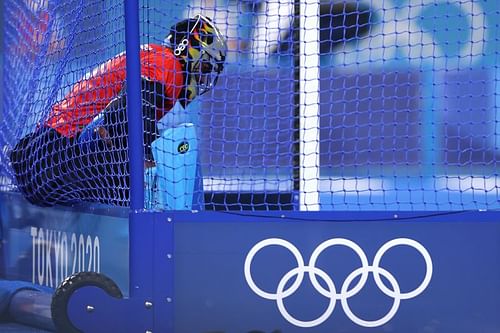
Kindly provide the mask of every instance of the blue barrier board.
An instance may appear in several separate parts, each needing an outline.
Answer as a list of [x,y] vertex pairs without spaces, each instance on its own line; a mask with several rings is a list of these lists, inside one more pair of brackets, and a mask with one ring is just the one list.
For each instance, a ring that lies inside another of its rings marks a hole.
[[174,319],[175,332],[248,332],[252,330],[290,332],[448,332],[497,332],[500,325],[500,268],[496,265],[500,258],[500,225],[496,212],[414,213],[384,213],[293,214],[284,216],[264,214],[246,215],[227,213],[174,213],[168,215],[174,223],[175,245],[175,276]]
[[[282,212],[273,213],[193,212],[136,213],[135,230],[142,235],[135,245],[135,263],[139,262],[139,281],[150,280],[153,284],[132,303],[140,305],[150,297],[155,308],[153,329],[166,332],[249,332],[253,330],[268,332],[496,332],[500,326],[500,270],[496,265],[500,258],[500,227],[498,212],[470,211],[466,212],[320,212],[316,213]],[[75,208],[39,209],[17,203],[14,194],[2,208],[5,271],[8,278],[18,278],[49,286],[65,273],[65,268],[61,269],[61,242],[53,241],[66,232],[68,239],[68,262],[79,268],[93,268],[94,262],[90,257],[98,236],[100,271],[112,277],[126,295],[128,279],[128,219],[118,211],[100,211],[96,214],[79,212]],[[84,235],[80,253],[77,249],[75,258],[71,253],[71,239],[76,238],[75,249],[80,247],[80,234]],[[150,245],[140,244],[146,240],[152,240]]]
[[2,236],[4,244],[3,250],[2,277],[6,279],[26,281],[55,289],[65,277],[79,271],[93,271],[100,272],[112,278],[122,291],[123,295],[128,295],[128,259],[129,255],[128,232],[128,209],[96,205],[91,205],[68,207],[41,208],[27,203],[20,194],[1,192],[0,197],[0,220],[2,228]]

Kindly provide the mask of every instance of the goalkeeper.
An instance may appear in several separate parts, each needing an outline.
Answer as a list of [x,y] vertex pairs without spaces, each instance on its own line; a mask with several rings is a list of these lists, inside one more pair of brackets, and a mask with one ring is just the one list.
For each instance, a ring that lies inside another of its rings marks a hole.
[[[100,65],[73,86],[63,100],[54,105],[45,121],[32,133],[21,139],[10,153],[10,159],[19,190],[31,203],[43,206],[88,201],[125,206],[129,204],[129,176],[126,99],[126,55],[122,53]],[[156,124],[178,101],[184,108],[196,97],[210,90],[215,84],[223,68],[226,55],[226,41],[210,19],[201,15],[181,21],[173,26],[163,45],[151,44],[142,45],[140,53],[142,84],[142,105],[146,167],[153,165],[151,149],[151,143],[159,136]]]

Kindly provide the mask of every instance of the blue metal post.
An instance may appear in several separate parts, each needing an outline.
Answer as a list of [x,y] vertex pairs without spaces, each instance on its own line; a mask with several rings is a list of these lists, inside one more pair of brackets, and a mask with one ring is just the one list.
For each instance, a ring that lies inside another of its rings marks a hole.
[[130,297],[136,297],[147,301],[152,294],[153,282],[152,278],[153,270],[153,221],[144,217],[144,174],[143,129],[141,91],[141,77],[139,21],[139,7],[138,0],[125,0],[125,19],[127,75],[127,104],[129,135],[130,191],[129,244],[129,273]]
[[141,96],[141,80],[140,47],[139,24],[139,6],[137,0],[125,0],[125,21],[127,80],[127,104],[129,135],[128,141],[129,145],[130,175],[130,207],[132,211],[142,210],[144,207],[144,168],[143,145],[143,128]]

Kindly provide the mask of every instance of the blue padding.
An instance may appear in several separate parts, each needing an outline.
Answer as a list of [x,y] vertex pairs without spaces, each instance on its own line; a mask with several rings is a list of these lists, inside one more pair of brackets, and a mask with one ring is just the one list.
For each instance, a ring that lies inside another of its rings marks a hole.
[[[153,167],[145,169],[145,175],[144,179],[145,187],[145,209],[160,209],[157,200],[159,193],[157,186],[157,167]],[[193,196],[191,209],[201,211],[199,210],[204,210],[205,201],[204,197],[203,182],[202,168],[201,168],[199,159],[198,158],[196,169],[196,179],[195,177]]]
[[[153,154],[156,164],[156,168],[146,172],[146,185],[149,190],[145,191],[154,194],[154,199],[146,195],[147,199],[155,203],[152,208],[164,210],[188,210],[200,208],[200,201],[199,194],[203,192],[200,177],[201,173],[198,167],[198,144],[195,126],[190,123],[186,123],[164,130],[159,138],[152,143],[152,148]],[[197,205],[193,206],[195,200]],[[197,195],[195,198],[195,191]]]

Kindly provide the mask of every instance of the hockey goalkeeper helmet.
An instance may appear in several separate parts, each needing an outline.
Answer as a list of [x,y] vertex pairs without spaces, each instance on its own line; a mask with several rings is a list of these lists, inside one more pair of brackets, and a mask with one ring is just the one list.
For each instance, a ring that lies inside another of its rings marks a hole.
[[197,95],[203,94],[210,90],[216,83],[219,75],[223,69],[227,51],[227,47],[226,40],[212,21],[207,17],[199,14],[191,18],[181,21],[171,27],[170,32],[165,41],[166,45],[172,49],[175,56],[184,62],[188,73],[187,92],[188,99],[192,99]]

